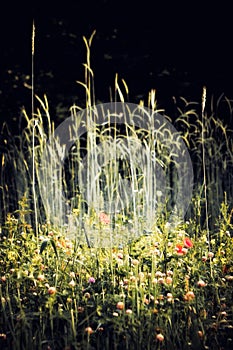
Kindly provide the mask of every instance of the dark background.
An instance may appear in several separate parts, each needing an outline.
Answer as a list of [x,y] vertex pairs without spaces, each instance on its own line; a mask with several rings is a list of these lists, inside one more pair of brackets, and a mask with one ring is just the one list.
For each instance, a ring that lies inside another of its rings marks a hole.
[[31,43],[32,21],[35,20],[36,33],[34,67],[35,77],[35,93],[42,97],[44,93],[48,96],[52,119],[57,120],[69,116],[69,108],[74,102],[84,108],[85,93],[83,88],[75,82],[79,80],[84,81],[84,69],[82,64],[86,61],[86,51],[82,36],[89,38],[92,32],[96,30],[91,53],[91,61],[95,76],[95,91],[97,102],[108,102],[110,97],[110,88],[114,89],[115,74],[118,73],[120,79],[125,79],[129,88],[129,102],[136,103],[142,98],[146,100],[150,89],[156,88],[159,107],[169,111],[174,97],[182,96],[189,100],[200,102],[204,84],[207,88],[207,98],[215,97],[216,99],[223,94],[231,99],[233,95],[232,80],[233,76],[232,57],[232,17],[230,6],[225,2],[211,2],[203,5],[195,2],[143,1],[126,1],[98,0],[94,1],[66,1],[60,2],[46,1],[27,3],[9,1],[1,7],[0,18],[0,126],[6,120],[14,132],[18,132],[21,121],[21,110],[23,106],[30,112],[31,106],[31,90],[26,86],[31,84]]

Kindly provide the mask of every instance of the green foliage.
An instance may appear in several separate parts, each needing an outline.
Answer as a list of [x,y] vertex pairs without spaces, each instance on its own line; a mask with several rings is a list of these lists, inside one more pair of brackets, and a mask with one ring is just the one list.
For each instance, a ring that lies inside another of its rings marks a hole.
[[[225,349],[229,349],[232,325],[233,240],[229,231],[232,227],[228,225],[231,213],[223,202],[222,215],[218,221],[218,232],[211,241],[211,252],[204,229],[197,237],[188,235],[192,223],[187,222],[170,231],[166,224],[160,229],[156,228],[151,232],[121,248],[90,248],[86,245],[78,245],[58,231],[46,225],[40,225],[39,246],[32,228],[13,216],[8,216],[5,234],[0,237],[0,261],[1,265],[0,284],[0,334],[1,349],[45,349],[49,346],[53,349],[114,349],[193,349],[216,348],[220,344]],[[162,334],[163,340],[159,340]]]

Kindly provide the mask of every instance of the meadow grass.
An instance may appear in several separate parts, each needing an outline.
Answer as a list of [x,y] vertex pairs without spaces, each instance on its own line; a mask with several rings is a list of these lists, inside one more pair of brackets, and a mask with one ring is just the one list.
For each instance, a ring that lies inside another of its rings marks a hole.
[[[1,212],[0,261],[0,348],[5,349],[164,349],[174,350],[199,349],[231,349],[233,336],[232,291],[233,276],[232,165],[233,156],[232,131],[229,126],[232,120],[232,102],[222,96],[216,103],[212,100],[210,105],[204,94],[202,103],[190,102],[181,97],[176,104],[176,115],[172,118],[168,117],[165,111],[157,110],[155,89],[149,92],[148,107],[152,113],[159,113],[176,128],[177,132],[173,136],[165,121],[155,133],[151,131],[150,124],[145,122],[148,111],[143,100],[138,106],[143,127],[136,127],[127,122],[120,126],[109,117],[104,125],[98,125],[94,92],[94,75],[90,63],[90,50],[93,35],[89,40],[84,38],[87,51],[87,62],[85,66],[85,82],[81,84],[86,90],[86,109],[91,112],[85,120],[85,133],[73,142],[68,152],[54,138],[56,127],[50,115],[47,97],[33,99],[32,117],[24,111],[26,125],[20,136],[12,137],[6,125],[2,127],[0,200]],[[172,223],[168,220],[173,210],[177,189],[179,160],[176,153],[183,141],[191,157],[194,174],[194,186],[188,211],[181,219],[178,214]],[[83,123],[81,107],[72,106],[70,112],[76,123],[72,124],[76,133]],[[124,93],[116,76],[115,86],[116,96],[123,104]],[[165,178],[160,179],[156,168],[164,170]],[[144,161],[139,157],[142,143]],[[121,81],[126,94],[128,90],[126,83]]]

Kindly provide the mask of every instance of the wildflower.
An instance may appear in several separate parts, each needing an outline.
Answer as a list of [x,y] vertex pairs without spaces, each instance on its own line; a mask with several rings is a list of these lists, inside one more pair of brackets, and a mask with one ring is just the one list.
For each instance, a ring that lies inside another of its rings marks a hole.
[[159,271],[156,271],[155,276],[158,277],[162,277],[163,275],[163,273]]
[[133,265],[136,266],[139,264],[139,260],[137,259],[133,259],[132,262]]
[[117,256],[119,259],[123,259],[123,253],[119,252],[117,255]]
[[177,254],[180,255],[184,255],[183,248],[184,247],[180,244],[177,244],[175,249]]
[[93,330],[90,326],[85,328],[85,332],[89,335],[91,335],[93,332]]
[[159,256],[160,254],[160,253],[159,249],[155,249],[153,252],[154,255]]
[[168,302],[172,302],[173,300],[173,295],[171,293],[167,293],[167,300]]
[[99,214],[99,219],[102,224],[110,224],[110,219],[108,215],[106,213],[102,212]]
[[157,279],[159,280],[157,282],[160,284],[164,284],[164,279],[162,277]]
[[88,281],[88,283],[92,284],[95,283],[95,278],[94,277],[90,277]]
[[39,274],[37,277],[38,281],[43,282],[45,278],[46,277],[42,274]]
[[171,278],[173,277],[168,276],[166,279],[166,283],[168,284],[172,284],[173,279]]
[[54,295],[56,292],[56,288],[54,287],[50,287],[48,288],[48,292],[50,295]]
[[131,276],[130,279],[131,282],[135,282],[136,280],[136,276]]
[[185,294],[184,299],[187,301],[191,301],[195,298],[195,294],[191,291],[189,291]]
[[209,252],[208,255],[208,256],[210,259],[213,258],[214,254],[213,252]]
[[161,342],[164,340],[164,336],[160,333],[156,335],[156,339]]
[[71,271],[73,272],[69,272],[71,273],[69,274],[71,278],[75,278],[75,272]]
[[119,310],[123,310],[124,308],[124,303],[122,302],[118,302],[116,306],[117,309]]
[[90,293],[88,292],[87,291],[84,295],[85,300],[86,299],[90,299],[91,297]]
[[5,275],[1,277],[1,281],[4,282],[6,282],[6,276]]
[[73,279],[69,282],[69,286],[72,287],[74,287],[76,283],[75,282]]
[[113,312],[113,314],[112,314],[114,317],[118,317],[118,313],[117,312]]
[[185,239],[184,237],[183,243],[186,248],[192,248],[193,246],[193,244],[190,238],[186,237]]
[[127,315],[130,315],[134,312],[130,309],[128,309],[125,311]]
[[201,287],[205,287],[207,285],[203,280],[199,280],[197,283],[198,286]]

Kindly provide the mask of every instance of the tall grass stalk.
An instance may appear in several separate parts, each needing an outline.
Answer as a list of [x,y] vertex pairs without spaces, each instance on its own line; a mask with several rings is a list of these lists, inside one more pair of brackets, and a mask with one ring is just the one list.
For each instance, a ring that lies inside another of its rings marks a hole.
[[[35,164],[36,160],[35,155],[35,127],[36,129],[38,122],[36,118],[34,122],[32,134],[32,183],[33,201],[34,205],[35,227],[35,231],[37,238],[38,236],[38,223],[37,208],[37,204],[36,183],[36,175]],[[32,119],[34,119],[34,112],[35,114],[34,107],[34,64],[35,44],[35,24],[33,20],[32,31],[32,53],[31,57],[32,57],[31,77],[32,81],[31,80],[32,88],[32,94],[31,98],[32,108]]]
[[209,243],[209,250],[211,251],[210,241],[209,222],[208,204],[207,185],[206,170],[205,151],[205,133],[208,134],[207,126],[205,126],[205,117],[204,117],[206,101],[206,87],[203,87],[202,102],[202,152],[203,172],[203,182],[204,190],[205,208],[206,226],[208,245]]

